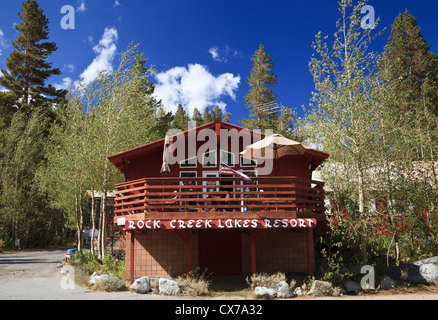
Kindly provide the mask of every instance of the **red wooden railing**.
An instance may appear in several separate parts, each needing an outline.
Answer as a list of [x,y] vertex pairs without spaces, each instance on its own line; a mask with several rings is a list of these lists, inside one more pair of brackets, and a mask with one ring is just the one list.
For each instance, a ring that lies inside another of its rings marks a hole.
[[171,218],[182,216],[191,216],[209,213],[213,216],[215,212],[234,217],[251,214],[258,216],[299,217],[310,217],[323,218],[325,210],[323,182],[316,181],[295,177],[252,177],[250,181],[244,181],[240,178],[234,177],[202,177],[197,178],[147,178],[116,184],[115,215],[125,215],[143,213],[147,215],[159,214]]

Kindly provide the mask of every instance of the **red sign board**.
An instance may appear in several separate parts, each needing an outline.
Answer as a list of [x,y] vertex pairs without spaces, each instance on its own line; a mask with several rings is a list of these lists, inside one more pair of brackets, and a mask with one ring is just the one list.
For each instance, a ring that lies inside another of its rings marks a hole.
[[217,219],[177,220],[126,220],[124,225],[126,230],[161,230],[184,229],[286,229],[315,228],[317,224],[316,219],[304,218],[298,218],[296,219]]

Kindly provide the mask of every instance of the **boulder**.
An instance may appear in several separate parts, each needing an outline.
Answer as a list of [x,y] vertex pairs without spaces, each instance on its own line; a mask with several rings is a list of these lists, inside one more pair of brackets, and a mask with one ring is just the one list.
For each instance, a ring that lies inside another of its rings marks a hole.
[[161,278],[160,277],[159,284],[159,293],[169,295],[176,295],[180,290],[179,286],[177,282],[169,279]]
[[270,288],[264,287],[256,287],[255,289],[255,293],[257,296],[264,297],[273,297],[275,294],[275,290]]
[[303,295],[303,291],[301,287],[298,287],[294,289],[293,294],[297,296],[301,296]]
[[437,266],[438,266],[438,256],[434,256],[436,257],[433,257],[425,259],[411,263],[414,265],[420,266],[424,264],[433,264]]
[[309,292],[308,291],[307,295],[320,296],[329,296],[333,295],[333,288],[331,283],[326,281],[315,280],[313,282]]
[[291,289],[288,284],[284,281],[282,281],[278,283],[274,288],[276,295],[279,298],[289,298],[293,297],[293,293]]
[[388,276],[384,276],[380,283],[380,289],[385,290],[389,290],[395,288],[397,284],[392,278]]
[[349,293],[353,292],[353,293],[357,292],[362,291],[362,288],[360,284],[351,280],[348,280],[344,285],[344,287],[347,293]]
[[419,271],[421,275],[425,280],[428,284],[438,284],[438,265],[430,263],[424,263],[426,264],[422,264],[419,268]]
[[134,281],[134,282],[130,287],[131,290],[135,292],[140,294],[144,294],[150,291],[151,290],[151,286],[150,281],[148,277],[142,277]]

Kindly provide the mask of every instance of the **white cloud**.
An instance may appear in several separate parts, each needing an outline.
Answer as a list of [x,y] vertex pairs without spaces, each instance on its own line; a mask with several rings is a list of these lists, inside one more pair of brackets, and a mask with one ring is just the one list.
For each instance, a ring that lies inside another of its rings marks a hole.
[[117,48],[116,43],[118,40],[118,31],[114,28],[105,28],[104,34],[97,45],[93,47],[93,50],[97,55],[88,67],[81,73],[80,77],[85,85],[90,84],[98,75],[102,71],[112,71],[113,69],[112,63],[114,59]]
[[1,49],[9,47],[8,46],[8,44],[4,35],[4,33],[2,29],[0,29],[0,56],[2,53]]
[[73,81],[70,77],[66,77],[62,79],[62,83],[60,84],[54,84],[55,89],[60,90],[68,90],[74,87],[74,85]]
[[69,71],[67,72],[73,73],[75,69],[75,66],[72,64],[64,64],[63,69],[62,67],[62,72]]
[[219,56],[218,49],[217,47],[211,47],[209,50],[209,52],[212,56],[213,60],[217,61],[221,61],[221,57]]
[[85,2],[85,0],[84,0],[77,1],[80,3],[80,5],[77,9],[78,12],[83,12],[87,10]]
[[160,73],[156,74],[157,84],[155,90],[157,97],[162,100],[165,108],[170,111],[175,112],[179,103],[192,115],[194,107],[201,111],[206,107],[219,106],[224,109],[226,105],[221,99],[227,96],[234,100],[236,91],[240,82],[240,75],[235,76],[230,73],[225,73],[218,76],[212,75],[205,66],[198,64],[191,64],[187,67],[176,67]]
[[115,0],[113,7],[114,8],[121,6],[120,2],[117,0]]
[[241,52],[237,50],[233,49],[227,45],[226,45],[224,49],[220,49],[216,46],[211,47],[208,51],[211,55],[214,61],[219,62],[228,62],[229,57],[233,57],[238,58],[243,56],[242,52]]

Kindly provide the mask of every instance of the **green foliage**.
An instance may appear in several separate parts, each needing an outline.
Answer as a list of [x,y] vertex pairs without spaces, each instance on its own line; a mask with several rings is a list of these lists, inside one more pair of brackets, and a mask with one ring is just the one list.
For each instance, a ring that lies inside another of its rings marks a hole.
[[90,285],[89,280],[91,275],[95,272],[111,275],[107,278],[103,278],[97,282],[93,289],[99,291],[105,291],[109,292],[114,291],[122,291],[127,289],[126,285],[123,279],[125,275],[125,263],[124,259],[114,259],[110,253],[106,253],[101,262],[90,251],[86,250],[76,251],[69,264],[75,269],[75,282],[82,286],[89,287]]
[[[20,33],[12,43],[15,50],[11,52],[6,64],[7,70],[1,70],[0,85],[10,90],[13,94],[15,99],[13,105],[7,103],[9,100],[1,99],[0,104],[6,105],[10,108],[17,106],[19,110],[23,108],[26,109],[44,106],[48,110],[50,110],[50,104],[65,96],[66,92],[61,90],[57,90],[51,85],[44,85],[44,83],[50,76],[62,74],[58,68],[52,68],[52,63],[47,62],[48,57],[57,49],[55,42],[45,42],[48,38],[49,31],[48,26],[49,22],[36,0],[26,0],[22,5],[22,10],[18,15],[21,21],[14,28]],[[51,96],[55,99],[47,98]]]

